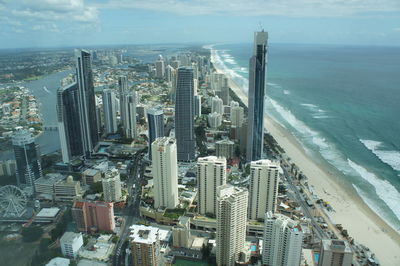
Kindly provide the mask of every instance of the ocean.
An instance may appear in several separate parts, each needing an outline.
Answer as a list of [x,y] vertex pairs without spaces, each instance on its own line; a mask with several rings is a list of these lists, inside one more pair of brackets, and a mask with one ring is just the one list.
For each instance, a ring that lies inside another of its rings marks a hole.
[[[359,194],[366,204],[396,230],[400,231],[400,47],[384,47],[270,44],[268,49],[268,62],[266,112],[275,120],[289,131],[315,160],[323,160],[341,172],[344,183],[354,188],[355,193]],[[248,67],[253,44],[226,44],[212,46],[218,57],[218,63],[246,92],[248,85]]]

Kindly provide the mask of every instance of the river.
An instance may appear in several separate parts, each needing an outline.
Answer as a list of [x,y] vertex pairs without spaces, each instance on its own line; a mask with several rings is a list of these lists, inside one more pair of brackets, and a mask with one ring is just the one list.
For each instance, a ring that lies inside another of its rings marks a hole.
[[[15,84],[8,84],[11,85],[16,85],[28,88],[37,99],[40,107],[40,111],[43,119],[44,126],[57,126],[57,114],[56,109],[57,95],[57,91],[60,86],[60,81],[69,74],[74,72],[71,70],[66,70],[51,74],[37,80]],[[39,146],[40,154],[46,154],[54,152],[60,149],[60,144],[58,131],[44,131],[41,135],[36,138],[36,142]],[[12,150],[1,152],[0,160],[14,159],[14,155]]]

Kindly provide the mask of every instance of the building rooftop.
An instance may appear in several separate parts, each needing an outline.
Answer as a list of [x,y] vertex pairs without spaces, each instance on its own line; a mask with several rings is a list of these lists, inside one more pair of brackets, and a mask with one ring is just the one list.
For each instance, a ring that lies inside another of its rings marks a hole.
[[96,261],[94,260],[83,259],[79,261],[77,265],[80,266],[107,266],[107,264],[103,262]]
[[153,143],[153,144],[155,143],[160,146],[164,146],[174,144],[176,143],[176,140],[174,138],[166,137],[159,137],[161,138],[157,138]]
[[83,173],[84,175],[89,176],[94,176],[99,173],[99,170],[95,169],[94,169],[88,168],[90,169],[86,169]]
[[217,143],[215,144],[228,144],[232,145],[236,144],[232,141],[228,139],[223,139],[215,142]]
[[38,218],[50,218],[54,217],[59,213],[60,209],[56,207],[51,207],[53,208],[42,208],[38,214],[35,216]]
[[211,162],[215,163],[220,164],[226,163],[226,159],[223,157],[212,156],[208,156],[206,157],[198,158],[198,164]]
[[353,252],[351,250],[348,242],[343,240],[337,240],[325,239],[321,241],[323,242],[322,243],[324,250],[330,250],[334,252],[342,252],[349,253]]
[[280,163],[278,161],[264,160],[257,160],[259,161],[255,161],[251,162],[251,167],[264,166],[266,166],[270,168],[277,168],[279,169],[280,167]]
[[61,238],[60,241],[63,242],[72,242],[76,239],[80,237],[81,237],[81,233],[67,232],[65,232]]
[[52,259],[45,265],[48,266],[69,266],[70,264],[70,260],[65,258],[57,257]]
[[52,173],[48,174],[35,180],[35,184],[42,185],[52,185],[64,179],[66,177],[61,174],[57,173]]
[[131,232],[130,233],[130,237],[134,242],[138,243],[151,244],[159,240],[159,231],[160,229],[155,227],[140,225],[132,225],[130,228]]

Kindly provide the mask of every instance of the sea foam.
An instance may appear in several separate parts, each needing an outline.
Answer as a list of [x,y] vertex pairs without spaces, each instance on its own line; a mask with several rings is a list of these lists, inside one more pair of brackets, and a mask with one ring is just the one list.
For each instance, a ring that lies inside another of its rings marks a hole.
[[360,141],[366,148],[372,152],[384,163],[388,165],[392,168],[397,171],[400,171],[400,151],[391,150],[387,150],[381,149],[385,146],[383,142],[381,142],[373,140],[360,139]]
[[[368,206],[375,212],[380,216],[384,219],[387,215],[383,209],[374,201],[371,198],[369,194],[357,186],[353,184],[353,188],[355,189],[357,193]],[[400,231],[400,227],[396,224],[392,223],[390,220],[386,219],[385,219],[391,227],[398,231]]]
[[[366,181],[375,188],[377,196],[391,209],[398,219],[400,219],[400,208],[397,207],[400,200],[400,194],[392,184],[385,180],[380,179],[368,171],[363,167],[355,163],[342,154],[335,146],[334,144],[328,141],[318,132],[310,128],[302,121],[296,118],[291,111],[282,106],[274,100],[269,97],[267,99],[267,108],[273,108],[281,117],[287,123],[298,133],[293,135],[305,149],[309,153],[309,146],[314,146],[318,150],[320,155],[328,162],[340,171],[346,175],[355,176],[359,177]],[[248,80],[237,73],[225,65],[223,61],[219,55],[217,50],[211,49],[211,52],[218,67],[223,69],[226,74],[240,85],[243,91],[247,93],[248,84]],[[378,150],[380,157],[377,155],[381,160],[389,164],[395,169],[400,169],[399,160],[397,156],[400,156],[400,153],[393,151],[386,151]],[[314,118],[318,119],[329,118],[326,111],[321,110],[318,105],[307,103],[300,104],[312,111]],[[363,191],[358,187],[353,184],[353,186],[357,192],[372,209],[382,216],[382,211],[370,198],[366,200],[367,193]],[[377,142],[367,142],[371,150],[374,144],[374,151],[377,152],[376,148],[381,144]],[[287,128],[278,118],[273,119],[284,127]],[[280,85],[272,83],[268,83],[269,86],[276,87],[280,87]]]
[[400,200],[400,193],[391,183],[386,180],[379,179],[376,175],[370,172],[363,167],[348,159],[348,164],[366,181],[375,188],[376,193],[380,199],[384,201],[387,206],[391,209],[398,219],[400,219],[400,208],[399,204]]

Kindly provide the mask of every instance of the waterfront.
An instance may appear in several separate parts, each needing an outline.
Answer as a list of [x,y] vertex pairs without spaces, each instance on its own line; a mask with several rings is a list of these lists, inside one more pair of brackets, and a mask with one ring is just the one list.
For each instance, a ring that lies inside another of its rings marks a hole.
[[[60,86],[60,80],[74,71],[70,70],[63,70],[65,71],[56,72],[36,80],[25,82],[21,82],[12,85],[22,86],[28,88],[37,99],[44,126],[57,126],[57,120],[56,106],[57,96],[57,90]],[[41,154],[46,154],[54,152],[60,149],[60,145],[58,131],[45,131],[36,138],[36,142],[39,146]],[[0,160],[13,159],[14,155],[12,150],[1,152],[0,156]]]
[[[394,255],[400,244],[398,231],[399,221],[395,214],[398,210],[398,206],[391,203],[398,202],[398,180],[390,175],[382,175],[378,177],[367,171],[367,176],[369,183],[368,198],[357,193],[353,186],[365,184],[365,175],[361,176],[354,172],[344,172],[336,165],[342,166],[343,158],[353,158],[356,151],[362,151],[351,147],[352,138],[359,138],[362,129],[371,133],[379,133],[369,126],[371,117],[367,114],[357,121],[357,109],[354,105],[352,111],[330,108],[335,106],[334,100],[338,101],[337,105],[341,105],[350,100],[348,95],[341,100],[330,97],[326,91],[318,92],[318,87],[310,86],[319,78],[325,78],[330,75],[337,76],[329,65],[335,64],[344,65],[343,63],[326,60],[327,54],[320,54],[317,60],[311,55],[302,58],[303,62],[298,58],[293,63],[288,63],[296,48],[292,46],[275,48],[286,50],[286,56],[274,54],[274,64],[270,68],[270,76],[267,93],[268,97],[265,118],[267,129],[308,178],[317,194],[332,205],[335,211],[330,214],[333,222],[342,224],[357,241],[366,245],[376,253],[383,264],[392,265],[399,262],[400,258]],[[213,61],[218,71],[227,74],[231,80],[230,84],[235,93],[247,104],[247,78],[248,72],[245,58],[251,50],[250,45],[237,45],[236,50],[232,44],[229,48],[217,46],[212,52]],[[325,69],[331,69],[329,73],[319,76],[310,73],[307,79],[301,74],[295,71],[289,72],[293,68],[301,72],[308,61],[325,62]],[[393,105],[391,114],[386,115],[384,120],[376,123],[396,127],[393,117],[399,105]],[[345,121],[352,118],[354,122],[348,122],[346,127],[340,127],[338,121]],[[336,149],[350,139],[350,144],[343,149]],[[335,156],[329,161],[326,155],[337,155],[338,151],[345,156]],[[307,100],[296,96],[301,92],[308,95]],[[323,106],[324,100],[317,102],[318,95],[330,103]],[[286,66],[275,67],[282,60],[286,60]],[[284,86],[277,81],[279,78],[290,84]],[[387,166],[381,167],[377,166],[376,170],[382,170],[387,172]],[[322,125],[328,127],[329,134],[325,135]],[[365,97],[352,98],[355,104]],[[391,143],[396,148],[396,138],[394,134]],[[378,204],[384,207],[386,212],[374,207]],[[332,144],[330,137],[334,133],[336,142]],[[384,110],[389,112],[390,105],[386,103]],[[323,110],[325,114],[315,114],[319,109]],[[364,121],[369,121],[365,127],[360,128]],[[305,47],[297,47],[298,54]],[[363,67],[377,67],[373,63]],[[309,115],[309,120],[298,118]],[[383,165],[377,157],[374,162]],[[371,163],[362,166],[370,169]],[[369,93],[376,93],[371,86]],[[392,64],[387,65],[390,74]],[[393,131],[382,133],[389,136]],[[338,82],[329,84],[337,87]],[[359,154],[358,161],[365,154]],[[346,88],[352,93],[351,86]],[[322,90],[327,83],[322,83]],[[380,101],[374,100],[375,106]],[[297,79],[303,76],[302,82]],[[393,87],[387,87],[388,92]],[[319,106],[308,105],[312,103]],[[352,151],[347,154],[347,149]],[[301,113],[300,107],[304,109]],[[308,110],[313,107],[313,111]]]

